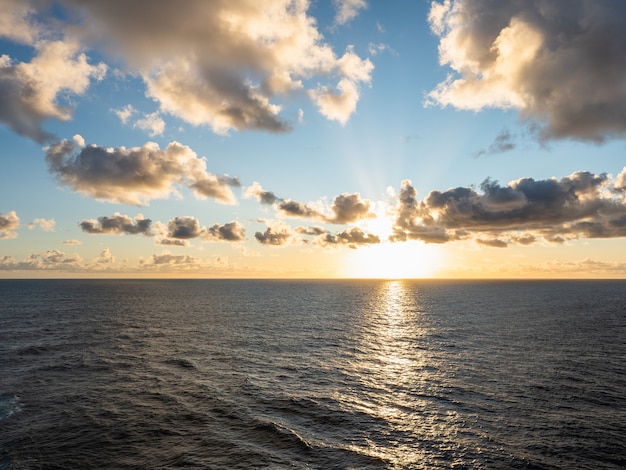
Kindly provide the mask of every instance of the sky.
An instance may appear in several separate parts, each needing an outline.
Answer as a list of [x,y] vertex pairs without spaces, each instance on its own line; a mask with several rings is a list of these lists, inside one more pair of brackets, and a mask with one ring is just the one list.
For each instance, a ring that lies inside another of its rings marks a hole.
[[626,3],[622,0],[398,0],[390,3],[367,0],[199,0],[173,1],[0,0],[0,278],[423,278],[626,278]]

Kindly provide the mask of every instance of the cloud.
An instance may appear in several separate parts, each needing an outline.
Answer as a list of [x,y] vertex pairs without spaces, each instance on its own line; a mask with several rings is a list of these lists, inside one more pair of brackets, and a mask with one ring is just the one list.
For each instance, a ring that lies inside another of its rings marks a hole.
[[359,193],[347,194],[349,193],[344,193],[334,198],[333,205],[331,209],[335,216],[327,220],[329,223],[343,224],[352,223],[362,219],[375,218],[375,214],[370,212],[370,200],[362,200]]
[[369,43],[368,46],[368,51],[370,55],[375,56],[377,55],[388,51],[394,55],[398,55],[397,51],[396,51],[387,44],[383,43]]
[[37,41],[35,45],[36,54],[30,62],[13,63],[8,55],[0,55],[0,121],[17,133],[40,143],[52,140],[55,136],[43,130],[42,125],[45,120],[53,118],[67,122],[72,116],[72,109],[58,102],[60,95],[80,95],[85,92],[92,78],[99,80],[105,75],[107,68],[105,64],[92,65],[88,63],[87,56],[79,50],[79,46],[69,41]]
[[515,144],[513,141],[513,136],[508,129],[503,129],[496,137],[493,143],[486,149],[481,150],[476,152],[475,156],[478,157],[485,155],[491,155],[503,153],[515,149]]
[[226,241],[237,242],[245,240],[245,230],[243,226],[234,220],[233,222],[222,225],[215,224],[207,229],[207,232],[203,239],[207,241]]
[[28,228],[31,230],[38,226],[43,230],[47,232],[53,232],[56,223],[54,219],[46,220],[47,219],[37,218],[32,221],[32,222],[28,224]]
[[145,131],[152,137],[158,135],[162,135],[165,129],[165,122],[160,116],[159,111],[145,115],[143,118],[137,120],[132,127],[138,128]]
[[47,252],[32,254],[22,261],[16,262],[14,258],[6,256],[0,260],[0,270],[12,271],[19,270],[75,270],[82,267],[80,255],[74,254],[67,254],[58,250],[48,250]]
[[260,243],[265,245],[280,246],[296,242],[295,233],[288,225],[278,222],[272,226],[268,226],[264,232],[256,232],[255,237]]
[[346,224],[355,222],[359,220],[367,219],[376,217],[374,213],[370,212],[371,205],[370,201],[361,199],[360,193],[344,193],[334,198],[333,203],[328,210],[328,215],[323,211],[306,204],[288,199],[283,199],[278,197],[272,192],[264,190],[259,183],[255,182],[245,190],[244,197],[254,197],[262,204],[271,205],[283,215],[290,217],[295,217],[321,221],[334,224]]
[[151,225],[151,220],[143,217],[140,213],[133,219],[126,215],[122,215],[116,212],[113,216],[100,216],[97,221],[92,219],[80,221],[79,225],[83,232],[91,234],[142,234],[146,236],[152,236]]
[[352,47],[349,47],[344,55],[338,62],[340,67],[346,76],[339,81],[334,89],[324,85],[319,87],[315,90],[310,90],[309,95],[313,101],[317,104],[321,114],[328,119],[337,121],[343,125],[345,124],[356,109],[356,106],[360,96],[359,91],[359,84],[362,82],[369,83],[371,74],[374,66],[368,60],[364,62],[354,53]]
[[251,186],[247,187],[244,193],[244,197],[247,198],[253,197],[257,199],[261,204],[266,204],[271,205],[281,200],[273,192],[265,191],[258,182],[254,182]]
[[154,198],[166,198],[173,194],[178,194],[176,187],[182,185],[191,188],[197,198],[212,198],[221,203],[228,204],[236,203],[230,187],[239,185],[238,180],[227,175],[217,176],[206,171],[206,160],[197,156],[190,148],[177,142],[172,142],[162,151],[156,143],[148,142],[142,147],[124,148],[126,147],[108,148],[92,145],[81,148],[77,143],[81,139],[78,135],[74,142],[64,140],[46,148],[46,157],[50,172],[56,176],[62,184],[82,194],[99,200],[136,205],[144,205]]
[[75,245],[79,245],[82,243],[78,240],[73,240],[69,239],[71,240],[65,240],[61,242],[64,245],[68,245],[72,246]]
[[18,234],[14,231],[19,227],[20,220],[15,211],[9,211],[6,215],[0,214],[0,239],[9,239],[16,238]]
[[574,238],[609,238],[626,236],[626,200],[622,193],[622,174],[613,180],[606,174],[597,175],[582,170],[560,179],[535,180],[531,178],[522,178],[511,182],[504,186],[487,178],[480,186],[480,192],[471,187],[458,187],[442,191],[434,190],[422,201],[417,200],[415,190],[410,181],[404,181],[396,198],[395,219],[391,241],[417,239],[429,243],[438,243],[471,238],[484,245],[502,247],[512,244],[526,245],[535,243],[539,237],[549,242],[558,243]]
[[367,4],[365,0],[333,0],[336,10],[335,23],[339,25],[345,24],[354,18],[359,14],[360,10],[367,8]]
[[147,266],[151,264],[157,266],[164,265],[168,266],[179,265],[196,265],[199,263],[199,259],[186,255],[178,255],[164,254],[158,255],[154,254],[151,259],[151,263],[144,264]]
[[[148,95],[159,103],[161,112],[170,113],[194,125],[207,125],[221,135],[232,129],[283,132],[290,130],[291,125],[280,116],[282,101],[293,102],[292,98],[304,97],[320,83],[322,87],[334,88],[337,94],[332,105],[315,93],[310,95],[327,117],[345,123],[355,110],[359,86],[370,83],[373,66],[369,60],[360,58],[350,49],[340,56],[336,55],[318,30],[315,19],[307,14],[310,3],[306,1],[278,0],[255,2],[248,0],[234,0],[226,2],[207,2],[203,0],[189,0],[182,3],[161,2],[157,9],[151,0],[92,2],[81,0],[64,0],[65,16],[73,19],[71,24],[59,26],[69,31],[85,45],[101,45],[101,51],[117,63],[124,63],[128,71],[143,77]],[[341,21],[348,21],[363,5],[361,0],[338,1]],[[41,2],[31,2],[32,9],[40,8]]]
[[41,35],[40,26],[33,22],[31,17],[34,12],[32,8],[27,3],[22,0],[3,0],[0,4],[0,36],[22,44],[33,44],[37,38]]
[[255,237],[260,243],[270,245],[279,246],[287,244],[294,244],[303,242],[308,244],[309,240],[299,238],[297,235],[306,236],[313,236],[313,244],[323,247],[329,247],[346,246],[355,250],[360,245],[378,244],[382,241],[377,235],[365,233],[360,227],[353,227],[334,234],[320,226],[306,227],[299,226],[294,229],[281,222],[277,223],[268,227],[265,232],[256,232]]
[[227,223],[223,225],[215,224],[208,228],[200,225],[199,221],[195,217],[187,216],[179,216],[169,221],[166,228],[165,238],[158,241],[158,244],[167,245],[188,246],[187,240],[198,238],[202,240],[211,242],[222,241],[239,242],[245,240],[245,229],[242,225],[235,221]]
[[200,226],[199,221],[194,217],[183,216],[181,217],[176,217],[168,222],[167,227],[167,238],[180,239],[186,240],[199,237],[206,232],[206,228]]
[[506,241],[498,239],[480,239],[480,238],[476,240],[478,244],[490,247],[499,248],[505,248],[509,245]]
[[367,234],[361,229],[357,227],[353,227],[353,228],[342,231],[334,235],[329,232],[322,234],[315,238],[314,243],[324,247],[328,246],[345,245],[352,249],[356,249],[360,245],[379,244],[381,241],[378,236],[371,234]]
[[615,183],[614,185],[616,190],[625,194],[626,197],[626,167],[624,167],[624,168],[616,178]]
[[136,111],[132,105],[130,104],[129,104],[124,107],[119,109],[111,109],[112,112],[115,113],[122,123],[123,124],[127,124],[130,118]]
[[432,3],[429,18],[431,29],[440,37],[439,52],[441,63],[454,71],[428,95],[431,102],[463,109],[479,110],[486,107],[516,108],[523,119],[531,121],[538,130],[540,139],[571,139],[600,142],[613,138],[623,138],[626,134],[626,90],[623,85],[626,78],[626,3],[620,0],[526,0],[514,2],[494,2],[490,0],[446,0]]
[[105,248],[99,255],[96,260],[96,263],[100,265],[107,265],[112,264],[115,262],[115,258],[111,253],[109,248]]
[[184,239],[162,238],[164,239],[158,239],[156,242],[157,245],[170,246],[188,247],[191,244],[185,239]]

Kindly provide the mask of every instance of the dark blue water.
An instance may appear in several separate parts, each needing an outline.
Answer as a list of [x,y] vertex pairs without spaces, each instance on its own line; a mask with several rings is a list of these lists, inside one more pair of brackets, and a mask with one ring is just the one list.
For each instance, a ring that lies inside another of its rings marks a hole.
[[69,469],[280,468],[337,469],[450,468],[589,469],[626,467],[626,281],[481,282],[401,281],[199,281],[136,280],[36,281],[0,281],[0,469]]

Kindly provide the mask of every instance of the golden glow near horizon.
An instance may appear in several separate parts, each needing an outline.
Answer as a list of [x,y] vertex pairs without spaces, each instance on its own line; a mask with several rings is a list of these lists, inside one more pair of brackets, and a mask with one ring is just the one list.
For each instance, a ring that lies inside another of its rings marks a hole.
[[402,279],[434,277],[443,260],[444,256],[439,247],[415,241],[398,243],[384,242],[380,244],[367,247],[363,247],[348,254],[345,259],[345,270],[343,274],[347,277],[362,278]]

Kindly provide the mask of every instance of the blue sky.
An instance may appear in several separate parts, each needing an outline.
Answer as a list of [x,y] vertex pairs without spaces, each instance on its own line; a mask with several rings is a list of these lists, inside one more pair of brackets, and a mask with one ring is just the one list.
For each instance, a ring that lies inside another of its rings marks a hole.
[[626,159],[625,154],[626,118],[626,5],[616,0],[488,2],[484,0],[371,2],[363,0],[255,2],[246,0],[227,2],[88,2],[77,0],[32,2],[4,0],[0,3],[0,158],[4,176],[0,194],[0,277],[624,277],[626,273]]

